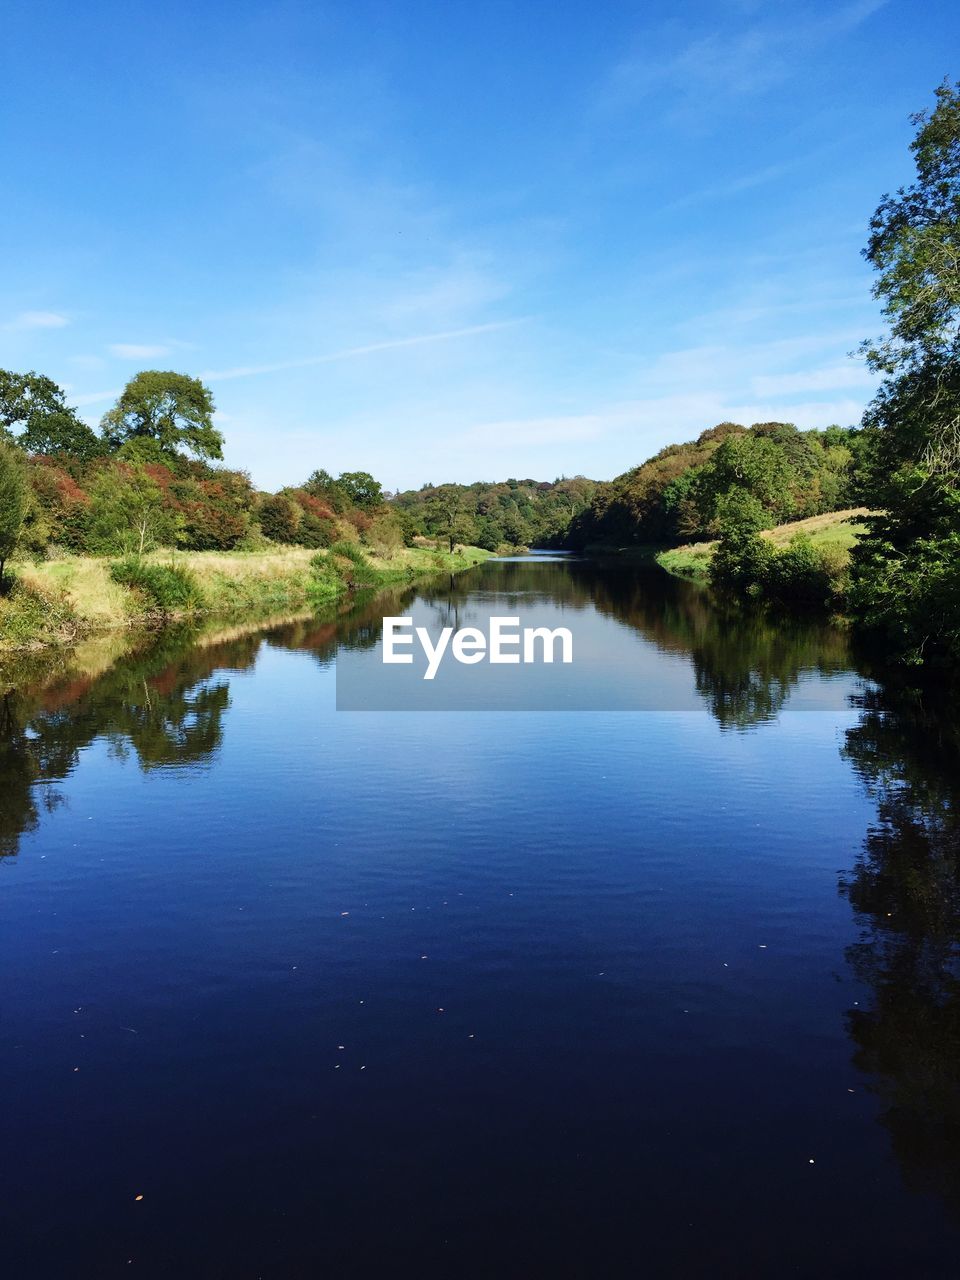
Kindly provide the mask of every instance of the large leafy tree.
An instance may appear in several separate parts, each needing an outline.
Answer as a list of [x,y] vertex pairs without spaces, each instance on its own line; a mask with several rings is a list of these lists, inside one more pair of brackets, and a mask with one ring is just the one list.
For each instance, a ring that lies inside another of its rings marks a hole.
[[23,374],[0,370],[0,431],[9,438],[16,436],[18,444],[29,453],[55,456],[67,454],[86,460],[102,452],[102,445],[90,427],[79,418],[75,410],[66,404],[65,393],[54,381],[33,371]]
[[27,494],[25,474],[18,452],[12,445],[0,439],[0,589],[3,585],[5,564],[16,548],[26,510]]
[[914,116],[917,132],[912,145],[917,181],[884,198],[873,216],[865,257],[878,271],[875,289],[890,327],[885,339],[863,345],[868,364],[885,378],[865,417],[868,496],[885,513],[873,519],[871,531],[854,553],[852,600],[866,624],[882,632],[907,660],[960,659],[960,85],[943,84],[936,91],[936,109]]
[[380,506],[383,501],[383,494],[381,484],[369,473],[361,471],[340,473],[337,484],[344,492],[350,502],[359,507],[368,509]]
[[[187,453],[201,459],[222,459],[223,436],[213,424],[214,404],[212,393],[199,379],[169,371],[145,371],[136,375],[126,386],[117,403],[104,417],[101,424],[104,436],[111,448],[118,449],[126,445],[145,446],[143,461],[156,452],[171,457]],[[139,458],[139,450],[127,450]]]

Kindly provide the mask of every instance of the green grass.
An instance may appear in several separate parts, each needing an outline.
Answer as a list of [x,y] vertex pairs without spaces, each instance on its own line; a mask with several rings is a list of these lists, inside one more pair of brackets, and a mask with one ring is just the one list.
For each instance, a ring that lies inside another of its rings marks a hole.
[[156,552],[137,561],[117,561],[109,558],[70,556],[37,564],[23,562],[16,566],[14,587],[0,600],[0,650],[27,648],[74,642],[78,637],[155,621],[159,613],[171,618],[193,613],[227,617],[252,614],[263,616],[329,604],[355,590],[370,590],[412,582],[431,573],[458,572],[489,558],[490,553],[470,546],[452,553],[428,547],[402,548],[385,558],[356,543],[343,542],[323,553],[299,547],[280,548],[265,552]]
[[19,575],[8,575],[4,582],[4,591],[0,598],[0,648],[27,648],[73,642],[81,633],[83,628],[64,592],[53,587],[44,589],[24,581]]
[[145,605],[165,613],[203,610],[206,601],[192,573],[184,565],[172,564],[167,565],[145,562],[132,556],[111,565],[110,574],[113,581],[123,586],[128,586],[138,593]]
[[[823,550],[831,549],[846,557],[866,528],[860,518],[870,513],[868,508],[855,508],[824,514],[799,521],[791,522],[763,532],[761,536],[767,539],[780,550],[787,546],[793,537],[801,533],[806,534],[814,547]],[[666,570],[676,576],[695,579],[705,579],[716,542],[711,541],[686,545],[662,551],[656,556],[657,562]]]

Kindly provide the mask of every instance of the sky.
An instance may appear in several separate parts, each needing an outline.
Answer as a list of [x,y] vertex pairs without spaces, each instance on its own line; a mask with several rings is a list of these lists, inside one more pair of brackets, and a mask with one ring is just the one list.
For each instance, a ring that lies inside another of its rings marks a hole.
[[292,3],[3,2],[0,204],[0,367],[49,374],[94,425],[137,370],[162,367],[201,376],[213,389],[227,464],[248,470],[263,489],[302,482],[313,469],[372,471],[390,491],[432,483],[583,474],[605,480],[720,421],[790,420],[805,428],[856,424],[875,383],[852,351],[883,327],[861,250],[879,197],[912,178],[910,114],[929,106],[942,78],[960,79],[960,7],[952,0],[703,0],[633,3],[628,0],[411,0]]

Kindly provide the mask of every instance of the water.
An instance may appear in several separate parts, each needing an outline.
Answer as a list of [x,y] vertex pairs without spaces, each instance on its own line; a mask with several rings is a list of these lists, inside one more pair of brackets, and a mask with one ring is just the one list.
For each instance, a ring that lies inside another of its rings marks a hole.
[[[533,559],[497,562],[411,594],[266,628],[90,645],[56,669],[8,670],[0,720],[0,913],[3,1274],[14,1277],[205,1276],[954,1276],[960,1199],[960,1049],[955,738],[923,705],[862,677],[841,634],[828,628],[721,615],[696,588],[638,568]],[[467,617],[492,608],[531,620],[562,614],[582,644],[578,687],[605,691],[611,671],[673,692],[649,711],[336,711],[336,652],[377,668],[377,623],[384,612]]]

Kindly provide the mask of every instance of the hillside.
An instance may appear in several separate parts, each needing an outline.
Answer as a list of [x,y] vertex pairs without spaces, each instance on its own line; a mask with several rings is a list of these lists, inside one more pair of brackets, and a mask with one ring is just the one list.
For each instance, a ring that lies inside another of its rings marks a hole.
[[705,431],[694,441],[667,446],[652,458],[609,482],[598,485],[589,505],[570,522],[565,544],[575,549],[678,545],[715,538],[719,523],[733,506],[750,505],[761,525],[771,527],[852,507],[856,501],[857,469],[862,437],[859,431],[832,426],[822,430],[800,431],[791,423],[766,422],[747,427],[727,421]]
[[[861,518],[871,513],[868,507],[856,507],[785,523],[762,532],[760,536],[772,543],[778,549],[784,549],[796,535],[806,535],[814,547],[821,550],[835,549],[847,556],[865,529]],[[716,541],[712,540],[686,544],[660,552],[656,557],[658,563],[665,569],[676,576],[688,578],[706,578]]]

